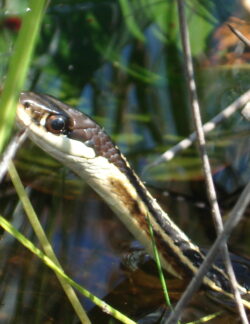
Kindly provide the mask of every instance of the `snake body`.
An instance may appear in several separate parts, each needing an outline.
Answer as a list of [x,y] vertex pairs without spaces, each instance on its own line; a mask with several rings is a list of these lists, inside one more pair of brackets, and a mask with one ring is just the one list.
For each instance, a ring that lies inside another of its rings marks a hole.
[[[29,92],[23,92],[20,97],[17,114],[18,123],[22,128],[26,128],[29,136],[38,146],[68,167],[87,182],[108,204],[136,239],[140,241],[149,253],[153,255],[148,222],[151,224],[162,265],[168,272],[179,278],[192,277],[197,271],[205,257],[198,246],[193,243],[162,209],[157,202],[151,195],[129,165],[126,159],[104,131],[96,122],[86,115],[63,103],[51,96]],[[229,280],[223,269],[213,265],[203,279],[203,285],[216,292],[233,299]],[[238,288],[244,297],[243,302],[246,308],[250,309],[250,303],[245,298],[248,294],[247,289],[239,284]]]

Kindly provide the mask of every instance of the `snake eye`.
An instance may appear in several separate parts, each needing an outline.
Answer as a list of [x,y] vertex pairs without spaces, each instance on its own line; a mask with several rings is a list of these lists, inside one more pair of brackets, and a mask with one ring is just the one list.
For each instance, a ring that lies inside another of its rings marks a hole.
[[46,126],[45,124],[47,130],[52,133],[57,134],[63,133],[65,131],[67,124],[67,119],[65,116],[61,115],[51,115],[47,118],[46,122]]
[[23,104],[24,108],[26,109],[30,108],[31,105],[29,101],[25,101]]

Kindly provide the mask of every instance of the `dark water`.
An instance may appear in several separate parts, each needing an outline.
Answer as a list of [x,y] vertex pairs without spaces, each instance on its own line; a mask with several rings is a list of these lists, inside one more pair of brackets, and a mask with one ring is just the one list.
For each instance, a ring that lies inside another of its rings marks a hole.
[[[127,156],[134,168],[149,185],[155,195],[174,219],[193,240],[205,248],[216,238],[207,202],[200,161],[195,146],[180,155],[170,162],[144,172],[146,166],[167,149],[189,134],[193,128],[186,87],[176,8],[173,1],[120,1],[121,6],[117,1],[51,1],[47,11],[33,62],[25,89],[51,94],[92,116],[106,129]],[[34,207],[66,272],[75,280],[96,295],[141,323],[160,323],[166,311],[159,281],[154,266],[142,252],[142,248],[128,232],[96,194],[69,171],[27,141],[19,152],[15,161]],[[229,21],[248,33],[248,11],[237,2],[228,0],[226,7],[221,1],[198,1],[186,2],[197,84],[203,119],[208,121],[249,88],[249,53],[230,33],[225,24]],[[0,323],[78,323],[73,311],[53,273],[15,240],[4,234],[0,243],[1,254],[0,263]],[[208,148],[222,210],[225,215],[232,206],[249,178],[249,123],[237,113],[212,132],[208,139]],[[22,209],[10,181],[6,178],[0,190],[0,212],[37,245],[38,243]],[[238,317],[216,302],[211,302],[201,290],[193,299],[184,314],[183,321],[191,321],[219,311],[224,312],[211,323],[237,323]],[[232,251],[245,257],[249,256],[249,219],[247,213],[242,222],[235,230],[229,242]],[[15,40],[16,32],[5,23],[1,26],[2,81],[6,72],[4,67]],[[89,313],[93,323],[116,323],[86,299],[79,296]],[[187,283],[168,278],[171,299],[176,302]],[[15,14],[21,19],[25,8],[24,4],[6,14],[6,4],[2,3],[2,18],[4,22]],[[139,265],[130,262],[140,253]],[[187,200],[181,202],[175,194],[182,194]],[[195,207],[196,202],[202,202],[204,209]],[[174,193],[167,197],[167,189]]]

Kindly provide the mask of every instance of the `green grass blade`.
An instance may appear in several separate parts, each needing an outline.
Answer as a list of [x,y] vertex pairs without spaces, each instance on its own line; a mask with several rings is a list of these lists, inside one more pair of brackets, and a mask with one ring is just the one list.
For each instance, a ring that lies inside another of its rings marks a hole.
[[112,308],[107,304],[97,297],[93,295],[87,290],[78,284],[64,273],[64,271],[60,268],[48,257],[40,250],[30,241],[25,237],[16,229],[5,219],[0,215],[0,225],[10,234],[14,237],[22,244],[33,253],[37,256],[49,267],[69,284],[76,289],[82,294],[89,299],[95,304],[101,308],[107,313],[111,315],[120,321],[125,324],[135,324],[137,323],[128,318],[118,311]]
[[219,311],[220,312],[218,312],[205,316],[198,320],[186,323],[184,324],[200,324],[205,323],[212,320],[213,319],[218,317],[223,313]]
[[124,19],[126,22],[128,29],[134,37],[143,42],[145,41],[145,37],[140,29],[139,25],[137,24],[136,19],[133,13],[133,8],[132,10],[131,2],[127,0],[119,0],[119,2],[124,18]]
[[7,77],[5,82],[0,104],[0,112],[1,116],[0,123],[0,153],[2,152],[5,144],[11,132],[15,116],[15,108],[18,96],[23,86],[32,55],[36,40],[39,33],[41,23],[45,7],[47,0],[29,0],[29,8],[23,18],[22,25],[15,45],[15,49],[11,58],[8,71]]
[[[12,160],[9,165],[9,174],[21,202],[29,220],[34,230],[43,249],[48,256],[57,266],[57,267],[61,268],[60,264],[56,256],[48,239],[47,238],[30,201],[23,186],[19,176],[14,165]],[[88,317],[81,304],[77,296],[72,288],[64,279],[57,275],[59,281],[74,309],[80,320],[84,324],[90,324]]]
[[163,289],[163,293],[165,298],[166,304],[172,309],[171,303],[166,283],[162,269],[162,268],[159,255],[154,237],[153,229],[149,218],[147,214],[147,220],[149,228],[150,235],[151,237],[152,246],[155,259],[159,275],[159,278]]

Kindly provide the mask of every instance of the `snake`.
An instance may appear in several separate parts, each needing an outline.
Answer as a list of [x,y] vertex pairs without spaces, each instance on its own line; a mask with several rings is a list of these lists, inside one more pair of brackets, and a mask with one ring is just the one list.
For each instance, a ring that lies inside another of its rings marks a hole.
[[[49,95],[32,92],[21,92],[17,108],[17,123],[21,129],[25,129],[30,139],[44,151],[70,169],[81,178],[97,192],[109,206],[131,233],[145,248],[148,253],[154,257],[153,248],[149,224],[150,224],[162,267],[170,274],[180,279],[189,278],[195,275],[205,258],[205,254],[173,221],[153,197],[131,167],[127,160],[102,127],[87,115]],[[216,265],[212,265],[203,278],[202,283],[205,288],[230,300],[234,300],[229,278],[223,269]],[[238,284],[238,289],[242,297],[242,301],[245,307],[250,310],[250,303],[248,299],[250,292],[246,286]]]

